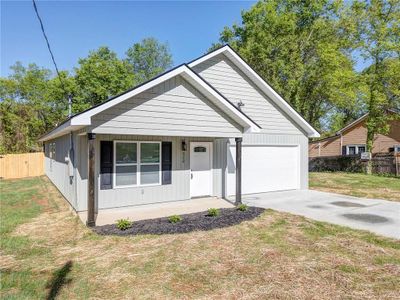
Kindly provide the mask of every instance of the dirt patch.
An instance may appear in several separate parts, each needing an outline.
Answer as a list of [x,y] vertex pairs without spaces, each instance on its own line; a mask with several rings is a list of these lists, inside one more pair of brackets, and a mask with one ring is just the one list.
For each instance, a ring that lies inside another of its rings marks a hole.
[[205,231],[218,228],[222,228],[238,224],[244,221],[253,219],[259,216],[265,210],[262,208],[250,207],[245,211],[240,211],[235,208],[224,208],[220,209],[220,215],[213,217],[207,216],[207,212],[202,212],[182,215],[182,221],[175,223],[169,222],[168,218],[163,218],[144,220],[134,222],[131,228],[123,231],[117,228],[115,224],[100,226],[98,226],[93,229],[96,233],[104,235],[127,235],[150,234],[160,235],[163,234],[167,234],[186,233],[194,231]]

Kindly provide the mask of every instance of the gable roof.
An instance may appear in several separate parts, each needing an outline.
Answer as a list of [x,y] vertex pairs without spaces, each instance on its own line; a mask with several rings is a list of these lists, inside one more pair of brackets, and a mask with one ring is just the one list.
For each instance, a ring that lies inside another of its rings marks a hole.
[[128,99],[155,86],[176,76],[181,76],[192,85],[218,107],[224,111],[228,116],[244,128],[246,133],[259,132],[261,127],[216,90],[207,82],[197,74],[186,64],[182,64],[146,82],[139,85],[134,88],[112,98],[96,106],[94,106],[68,119],[46,134],[39,138],[39,141],[45,141],[65,134],[71,131],[77,130],[91,125],[91,117]]
[[[342,128],[335,133],[335,135],[330,136],[310,142],[310,144],[323,141],[329,139],[333,138],[337,138],[346,131],[357,125],[362,122],[368,117],[369,113],[366,113],[360,117]],[[387,109],[388,112],[392,113],[399,114],[400,112],[394,109]]]
[[341,134],[345,131],[351,128],[360,123],[367,118],[368,114],[369,113],[367,113],[363,115],[357,119],[341,129],[336,132],[336,135],[340,135]]
[[228,44],[217,49],[194,60],[189,63],[189,67],[193,67],[218,55],[223,54],[251,80],[262,92],[266,95],[284,112],[297,124],[307,133],[308,137],[318,137],[321,135],[286,101],[254,70],[247,64],[241,56],[232,49]]

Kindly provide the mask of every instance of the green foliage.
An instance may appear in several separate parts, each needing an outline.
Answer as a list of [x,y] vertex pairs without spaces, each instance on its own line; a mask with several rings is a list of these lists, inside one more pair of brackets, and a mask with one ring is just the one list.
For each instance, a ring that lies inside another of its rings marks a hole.
[[126,230],[132,227],[132,222],[127,219],[119,219],[116,224],[117,228],[121,230],[122,231]]
[[172,55],[171,55],[167,44],[163,44],[158,41],[154,38],[145,38],[140,43],[136,43],[131,47],[127,50],[126,55],[127,56],[126,61],[131,67],[134,74],[135,74],[137,83],[141,83],[150,79],[165,71],[167,69],[172,66]]
[[245,204],[241,204],[237,206],[237,210],[242,211],[247,211],[248,210],[248,206]]
[[172,59],[167,46],[154,39],[144,39],[141,43],[137,43],[127,51],[127,58],[119,59],[116,54],[107,47],[101,47],[95,51],[91,51],[88,56],[79,60],[78,65],[73,75],[65,71],[60,72],[61,81],[50,70],[31,64],[24,66],[18,62],[11,68],[11,74],[6,78],[0,78],[0,154],[41,151],[41,144],[37,142],[37,138],[50,130],[65,119],[68,113],[68,95],[72,95],[73,99],[72,112],[78,113],[90,107],[101,103],[110,97],[115,96],[131,88],[136,84],[163,71],[171,65]]
[[220,210],[216,208],[209,208],[208,211],[207,215],[211,217],[215,217],[220,215]]
[[170,223],[177,223],[182,221],[182,217],[178,215],[173,215],[168,218],[168,219]]
[[[373,148],[374,138],[377,133],[387,134],[389,130],[388,120],[391,116],[387,112],[387,108],[399,108],[399,94],[400,86],[399,82],[400,34],[400,2],[395,0],[386,0],[368,1],[365,0],[361,1],[355,1],[352,3],[348,18],[352,20],[355,28],[353,32],[356,48],[361,54],[365,60],[371,63],[360,75],[364,85],[361,96],[365,100],[367,111],[369,113],[366,125],[368,131],[366,144],[369,151]],[[368,169],[370,172],[371,166]]]
[[111,97],[121,93],[134,86],[134,75],[131,71],[127,63],[119,59],[116,54],[107,47],[101,47],[95,51],[91,51],[87,57],[79,60],[79,67],[75,70],[76,74],[75,78],[78,89],[74,105],[78,106],[79,110],[88,108],[91,106],[101,103]]
[[[224,28],[220,36],[220,43],[230,43],[261,76],[265,79],[287,100],[314,126],[318,129],[324,128],[325,120],[327,113],[338,112],[344,113],[356,106],[356,99],[357,75],[353,68],[354,63],[348,50],[351,45],[345,34],[345,25],[341,18],[344,8],[343,4],[339,1],[319,0],[304,1],[298,0],[273,0],[257,2],[250,10],[242,12],[242,24]],[[214,44],[212,48],[218,46]]]
[[[0,130],[1,134],[0,141],[0,153],[12,153],[36,151],[40,150],[40,146],[36,141],[37,137],[49,130],[58,122],[63,119],[64,113],[67,109],[67,103],[65,99],[65,94],[61,88],[58,79],[51,78],[51,72],[32,63],[25,68],[20,62],[11,67],[13,73],[7,78],[0,78]],[[67,79],[67,88],[72,88],[73,84]],[[62,72],[62,76],[66,78],[67,74]]]

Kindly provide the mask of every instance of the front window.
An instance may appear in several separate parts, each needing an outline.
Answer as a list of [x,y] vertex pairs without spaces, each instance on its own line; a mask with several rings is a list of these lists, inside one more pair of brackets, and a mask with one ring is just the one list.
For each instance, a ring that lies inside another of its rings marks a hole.
[[160,153],[160,142],[123,142],[115,141],[115,154],[114,158],[115,168],[115,187],[149,185],[160,184],[160,172],[161,168]]
[[147,184],[160,184],[160,143],[141,143],[140,146],[140,169],[141,173],[140,184],[144,185]]

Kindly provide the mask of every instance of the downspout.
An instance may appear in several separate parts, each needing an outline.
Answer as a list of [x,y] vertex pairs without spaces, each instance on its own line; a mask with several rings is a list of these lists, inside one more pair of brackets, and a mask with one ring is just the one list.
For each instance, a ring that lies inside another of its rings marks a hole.
[[319,154],[318,156],[320,157],[321,155],[321,142],[318,143],[318,148],[319,152],[318,150]]
[[73,192],[73,199],[74,207],[76,210],[76,199],[77,191],[76,193],[75,169],[74,144],[73,137],[73,133],[71,130],[70,135],[70,144],[68,156],[69,158],[68,165],[68,169],[70,184],[72,184]]
[[341,157],[342,155],[343,157],[343,137],[341,131],[340,133],[340,153],[339,151]]

